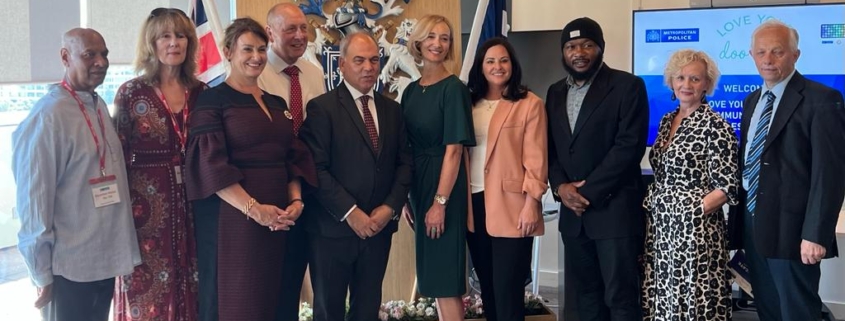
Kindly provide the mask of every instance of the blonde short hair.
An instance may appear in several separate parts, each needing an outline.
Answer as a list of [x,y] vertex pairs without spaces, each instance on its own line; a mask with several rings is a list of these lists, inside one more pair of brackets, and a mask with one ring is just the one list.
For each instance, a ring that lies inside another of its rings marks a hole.
[[437,24],[442,23],[446,24],[450,31],[450,47],[445,58],[448,62],[453,59],[454,41],[454,29],[448,19],[440,15],[427,15],[419,19],[408,39],[406,46],[413,57],[418,60],[422,60],[422,55],[420,47],[421,42],[425,40]]
[[197,64],[196,60],[198,48],[198,41],[195,28],[192,22],[181,10],[172,8],[157,8],[151,12],[143,24],[136,49],[135,70],[143,78],[150,83],[157,84],[159,73],[163,66],[156,54],[156,40],[164,33],[168,31],[184,34],[188,41],[185,60],[181,65],[179,79],[182,83],[190,88],[200,84],[195,75]]
[[664,80],[666,85],[672,90],[672,79],[677,74],[685,67],[691,63],[698,61],[702,62],[705,66],[706,72],[706,76],[709,81],[709,85],[706,89],[706,95],[713,95],[715,89],[720,76],[720,72],[714,60],[709,57],[704,51],[697,51],[690,49],[682,49],[673,53],[666,65],[664,72]]

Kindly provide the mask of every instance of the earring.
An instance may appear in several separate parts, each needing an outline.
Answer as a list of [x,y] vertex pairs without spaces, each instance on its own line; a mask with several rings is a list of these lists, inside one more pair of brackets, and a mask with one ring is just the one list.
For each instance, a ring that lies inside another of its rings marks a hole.
[[677,100],[677,98],[674,92],[673,92],[671,96],[671,100],[673,101]]
[[707,104],[706,93],[706,92],[702,94],[701,101],[702,104]]

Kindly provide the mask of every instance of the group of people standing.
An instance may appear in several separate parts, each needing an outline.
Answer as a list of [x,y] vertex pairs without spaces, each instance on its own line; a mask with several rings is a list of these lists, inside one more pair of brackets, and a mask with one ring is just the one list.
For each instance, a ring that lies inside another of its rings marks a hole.
[[[819,296],[820,260],[838,255],[834,227],[845,194],[843,150],[835,147],[845,143],[845,111],[841,92],[803,77],[794,67],[800,55],[797,30],[773,18],[762,23],[753,31],[750,54],[764,83],[745,99],[739,140],[731,125],[709,106],[706,97],[713,94],[720,75],[717,65],[705,52],[685,49],[670,54],[663,77],[679,107],[662,117],[657,136],[648,156],[655,179],[646,189],[639,164],[645,152],[648,122],[648,100],[643,80],[625,72],[614,70],[602,62],[605,45],[600,25],[587,17],[571,21],[563,30],[561,42],[566,78],[551,86],[545,99],[549,122],[549,180],[556,199],[562,202],[560,229],[565,248],[565,266],[572,278],[577,313],[581,320],[730,320],[732,308],[728,250],[745,249],[756,308],[761,321],[783,321],[820,320],[823,305]],[[722,208],[725,204],[731,206],[727,218]]]
[[463,320],[462,296],[466,291],[466,247],[478,273],[487,320],[524,320],[523,292],[530,270],[532,237],[545,233],[540,201],[549,186],[561,206],[560,230],[577,295],[577,310],[582,320],[729,320],[728,234],[721,206],[741,204],[731,222],[746,223],[731,246],[744,239],[759,311],[763,320],[810,320],[822,310],[818,292],[819,260],[836,254],[833,226],[845,191],[841,153],[843,115],[842,94],[801,77],[793,68],[799,54],[796,31],[779,22],[764,22],[754,34],[751,52],[766,85],[747,99],[740,145],[729,124],[705,103],[720,75],[714,62],[702,52],[684,50],[672,54],[664,77],[680,107],[663,117],[650,157],[656,180],[646,191],[639,167],[646,145],[649,100],[642,79],[605,65],[602,27],[587,17],[567,23],[561,35],[562,60],[568,76],[549,88],[545,103],[522,84],[522,71],[514,49],[504,38],[489,39],[478,50],[466,85],[446,68],[454,50],[455,29],[442,15],[421,17],[406,46],[421,64],[421,78],[408,86],[399,104],[375,91],[380,61],[377,42],[366,32],[347,33],[340,44],[339,68],[344,82],[326,93],[320,70],[303,59],[309,30],[304,13],[294,4],[278,4],[269,10],[266,28],[250,18],[235,19],[226,29],[221,49],[231,68],[224,83],[212,88],[195,79],[197,36],[189,18],[179,9],[157,8],[143,22],[135,64],[139,76],[120,86],[113,119],[94,89],[104,81],[109,52],[101,35],[92,29],[73,29],[64,35],[61,56],[66,69],[64,80],[50,89],[15,132],[13,165],[22,225],[19,246],[38,290],[36,305],[47,318],[59,320],[106,320],[112,299],[115,320],[297,320],[300,292],[307,265],[314,290],[314,320],[376,320],[392,239],[402,213],[415,230],[417,275],[420,295],[436,298],[440,321]]

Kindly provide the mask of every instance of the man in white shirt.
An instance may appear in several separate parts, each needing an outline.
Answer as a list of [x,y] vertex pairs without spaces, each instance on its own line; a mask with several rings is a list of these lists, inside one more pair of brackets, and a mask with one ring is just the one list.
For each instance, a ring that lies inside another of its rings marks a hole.
[[52,85],[14,132],[12,168],[17,188],[16,206],[21,220],[18,247],[27,265],[31,279],[38,288],[38,297],[35,304],[46,320],[71,321],[107,320],[116,276],[130,274],[141,261],[130,204],[125,163],[121,146],[104,101],[94,90],[103,82],[109,65],[107,48],[101,34],[91,29],[76,28],[65,33],[60,54],[66,70],[62,83]]
[[[296,122],[297,113],[301,110],[302,120],[306,117],[307,113],[304,108],[310,100],[326,92],[323,74],[320,68],[303,58],[308,44],[308,25],[304,13],[294,3],[280,3],[271,8],[268,13],[266,31],[270,39],[268,55],[268,64],[258,79],[259,86],[267,92],[281,97],[285,100],[295,119],[295,130],[298,135],[298,130],[301,124]],[[297,81],[300,88],[300,101],[296,101],[296,85]]]
[[[305,107],[310,100],[326,92],[321,70],[303,57],[308,43],[308,25],[305,15],[295,3],[279,3],[269,10],[265,29],[270,39],[268,55],[268,63],[258,80],[259,86],[269,93],[280,96],[285,100],[293,118],[294,132],[298,134],[306,116]],[[307,242],[303,224],[297,224],[288,231],[285,260],[282,273],[282,286],[276,321],[298,320],[298,315],[301,292],[305,296],[309,296],[309,289],[302,289],[307,263]],[[304,222],[299,219],[297,223]]]

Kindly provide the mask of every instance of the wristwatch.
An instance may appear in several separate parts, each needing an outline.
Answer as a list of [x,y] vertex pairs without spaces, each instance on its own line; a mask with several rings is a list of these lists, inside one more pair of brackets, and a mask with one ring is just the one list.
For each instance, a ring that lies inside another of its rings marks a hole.
[[445,196],[439,194],[435,194],[434,199],[435,202],[439,204],[444,206],[447,204],[448,200],[449,199]]

